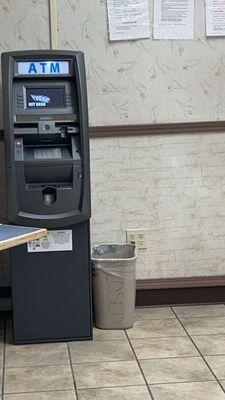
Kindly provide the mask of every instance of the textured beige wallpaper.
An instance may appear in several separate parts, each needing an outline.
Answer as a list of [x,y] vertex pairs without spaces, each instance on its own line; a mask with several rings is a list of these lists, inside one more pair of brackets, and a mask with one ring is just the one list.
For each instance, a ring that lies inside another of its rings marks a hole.
[[[49,34],[49,15],[48,0],[0,0],[0,52],[27,49],[44,49],[49,48],[50,43]],[[2,127],[2,101],[0,101],[0,130]],[[0,83],[0,92],[1,90],[1,81]],[[0,68],[0,76],[1,74],[1,66]]]
[[[104,125],[128,123],[138,123],[173,122],[225,119],[225,38],[205,39],[205,0],[195,0],[195,23],[194,40],[179,41],[173,40],[157,40],[149,39],[119,42],[108,42],[107,25],[106,0],[58,0],[59,29],[59,47],[67,49],[79,49],[84,51],[86,56],[90,111],[90,121],[92,125]],[[153,0],[149,0],[151,23],[152,28]]]
[[[137,278],[155,278],[225,274],[225,133],[199,134],[99,139],[91,139],[92,201],[92,242],[125,242],[125,229],[143,227],[148,229],[148,249],[138,253]],[[225,115],[225,66],[224,39],[205,40],[204,1],[196,0],[196,16],[195,41],[154,41],[149,39],[140,41],[109,44],[107,38],[106,0],[58,0],[59,34],[59,48],[84,51],[86,59],[91,125],[224,119]],[[28,48],[47,48],[49,43],[48,8],[47,0],[1,0],[0,5],[0,51]],[[152,4],[150,0],[150,15],[152,15]]]

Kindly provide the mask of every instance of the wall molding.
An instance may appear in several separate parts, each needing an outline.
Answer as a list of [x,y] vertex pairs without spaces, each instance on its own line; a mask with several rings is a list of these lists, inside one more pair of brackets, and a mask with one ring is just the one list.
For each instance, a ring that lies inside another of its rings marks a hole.
[[154,135],[171,134],[180,134],[191,133],[195,134],[206,133],[212,133],[225,132],[225,121],[205,121],[201,122],[196,122],[174,123],[147,124],[127,125],[100,126],[90,127],[90,136],[96,138],[113,137],[136,136]]
[[199,276],[199,277],[156,279],[137,280],[136,303],[137,306],[170,305],[172,304],[221,303],[225,303],[225,276],[217,276],[203,277]]
[[[221,132],[225,132],[225,121],[203,121],[201,122],[170,123],[142,124],[125,125],[93,126],[90,127],[90,137],[97,138],[115,137],[138,136],[154,135],[171,134],[186,134],[217,133]],[[0,131],[0,140],[4,140],[4,133],[2,129]]]
[[219,276],[209,276],[205,277],[199,276],[193,277],[168,278],[158,279],[151,279],[137,280],[137,290],[141,290],[164,289],[183,288],[206,287],[212,287],[225,286],[225,275],[221,275]]

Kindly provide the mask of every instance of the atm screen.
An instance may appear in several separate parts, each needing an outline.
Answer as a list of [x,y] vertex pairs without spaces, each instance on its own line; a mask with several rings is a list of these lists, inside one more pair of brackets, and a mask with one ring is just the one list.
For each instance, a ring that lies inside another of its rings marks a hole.
[[37,87],[30,88],[26,88],[26,107],[35,109],[44,107],[47,108],[61,108],[65,107],[65,88],[66,87],[63,86],[59,87],[55,87],[51,88],[47,87],[35,88]]

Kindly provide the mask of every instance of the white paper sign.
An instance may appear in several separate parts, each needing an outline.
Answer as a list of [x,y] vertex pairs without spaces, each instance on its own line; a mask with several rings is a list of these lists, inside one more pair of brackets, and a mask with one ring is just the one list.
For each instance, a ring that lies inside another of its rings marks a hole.
[[154,0],[154,39],[193,39],[194,15],[194,0]]
[[27,243],[27,247],[28,253],[33,252],[44,252],[69,251],[73,250],[72,239],[72,230],[50,230],[52,231],[47,231],[46,235],[42,237],[39,239],[34,240]]
[[118,40],[129,40],[142,38],[146,38],[150,37],[149,6],[148,0],[107,0],[108,17],[109,27],[109,37],[111,41]]
[[206,0],[206,35],[209,36],[225,36],[225,0]]

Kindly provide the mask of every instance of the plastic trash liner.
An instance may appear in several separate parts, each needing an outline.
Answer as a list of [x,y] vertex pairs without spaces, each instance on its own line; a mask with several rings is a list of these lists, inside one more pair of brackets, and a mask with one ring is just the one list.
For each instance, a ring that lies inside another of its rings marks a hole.
[[131,244],[105,244],[94,246],[92,250],[93,284],[93,295],[95,315],[95,322],[97,327],[104,329],[123,329],[132,327],[134,322],[135,299],[136,289],[135,269],[136,259],[137,258],[135,245]]

